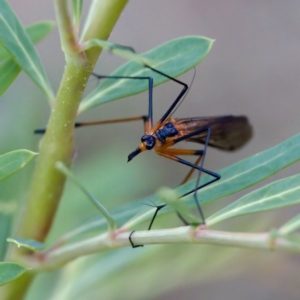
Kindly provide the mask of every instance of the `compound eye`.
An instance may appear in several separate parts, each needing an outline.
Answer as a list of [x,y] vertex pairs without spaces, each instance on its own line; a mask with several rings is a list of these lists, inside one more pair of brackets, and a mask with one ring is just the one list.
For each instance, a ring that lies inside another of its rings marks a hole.
[[141,139],[142,142],[144,142],[148,140],[149,139],[149,135],[143,135]]
[[147,150],[151,150],[154,146],[155,144],[155,138],[153,136],[149,135],[144,135],[141,139],[141,140],[145,145]]

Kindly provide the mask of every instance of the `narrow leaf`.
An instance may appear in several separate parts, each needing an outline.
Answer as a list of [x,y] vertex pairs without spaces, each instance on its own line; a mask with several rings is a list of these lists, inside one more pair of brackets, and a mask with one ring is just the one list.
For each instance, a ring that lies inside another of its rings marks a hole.
[[47,78],[46,77],[43,67],[33,45],[21,24],[11,8],[6,1],[2,0],[0,3],[0,41],[6,49],[12,56],[18,64],[31,78],[41,89],[48,98],[49,100],[53,100],[54,96],[51,88]]
[[292,176],[276,181],[250,193],[231,204],[226,207],[210,217],[207,221],[208,224],[211,225],[230,218],[242,215],[258,212],[270,210],[292,205],[300,203],[300,174]]
[[[37,43],[47,36],[52,30],[54,26],[54,22],[49,22],[44,21],[46,22],[40,22],[27,26],[25,29],[31,41],[35,44]],[[7,50],[1,45],[0,46],[0,60],[2,60],[7,58],[11,58],[11,56]]]
[[25,150],[21,149],[23,150],[18,150],[14,151],[1,155],[0,156],[0,181],[1,181],[12,175],[22,169],[26,164],[30,162],[35,155],[37,155],[37,153],[32,152],[28,150]]
[[45,248],[45,246],[43,243],[33,240],[26,239],[22,238],[7,238],[7,242],[15,243],[18,247],[23,247],[34,251],[35,250],[41,250]]
[[0,262],[0,285],[4,285],[14,280],[23,274],[26,270],[25,268],[18,264],[7,262]]
[[[198,199],[201,204],[207,203],[231,195],[256,184],[294,163],[300,160],[300,134],[298,134],[273,147],[249,157],[243,160],[229,166],[217,172],[221,175],[221,179],[218,181],[198,191]],[[195,188],[195,179],[179,187],[178,190],[181,195]],[[191,194],[181,199],[193,205],[194,205],[194,196]],[[207,176],[201,176],[201,183],[208,181],[209,177]]]
[[61,172],[77,186],[87,197],[98,210],[103,215],[107,222],[109,231],[112,232],[116,229],[116,224],[114,219],[107,210],[94,195],[89,192],[79,181],[67,167],[61,162],[57,162],[56,164],[56,168]]
[[289,234],[299,229],[300,227],[300,214],[297,214],[297,215],[288,221],[288,222],[281,226],[281,227],[278,231],[281,233],[279,234],[285,235]]
[[0,67],[0,96],[2,96],[6,91],[9,87],[14,81],[18,75],[20,73],[21,69],[17,63],[12,59],[7,58],[6,61],[4,61]]
[[[199,63],[207,56],[212,46],[213,40],[204,37],[194,36],[188,36],[170,41],[152,50],[141,55],[145,59],[151,61],[151,67],[163,72],[173,77],[177,77],[186,72]],[[137,84],[137,80],[125,79],[103,79],[97,88],[82,101],[79,112],[82,112],[104,103],[142,92],[148,89],[148,80],[140,80]],[[164,83],[169,79],[152,71],[136,61],[130,61],[125,64],[115,71],[111,76],[152,77],[154,81],[154,86]]]
[[38,43],[48,35],[50,34],[54,27],[54,22],[48,21],[42,21],[44,22],[40,22],[27,26],[25,29],[29,37],[34,44]]
[[[0,60],[6,59],[0,67],[0,96],[2,96],[14,81],[20,72],[21,68],[11,57],[11,55],[7,52],[5,48],[0,45]],[[53,22],[41,22],[27,27],[26,30],[29,36],[34,43],[38,42],[48,34],[52,30],[53,26]]]
[[79,24],[81,19],[82,9],[83,1],[81,0],[72,0],[73,9],[75,22],[77,24]]

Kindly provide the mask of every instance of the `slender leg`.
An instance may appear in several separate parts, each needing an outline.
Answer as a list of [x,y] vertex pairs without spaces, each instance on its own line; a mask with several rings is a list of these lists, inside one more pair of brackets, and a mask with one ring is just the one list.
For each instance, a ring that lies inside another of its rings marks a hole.
[[[166,112],[163,116],[158,123],[159,124],[160,124],[170,115],[177,105],[184,95],[188,89],[188,85],[183,82],[160,71],[146,64],[144,66],[149,69],[183,86],[182,90],[173,103]],[[125,49],[133,53],[136,53],[135,49],[129,46],[122,45],[118,44],[113,44],[115,45],[111,49],[116,48]],[[151,114],[151,119],[150,116],[150,97],[151,99],[151,112],[152,110],[152,97],[153,96],[149,97],[149,113],[148,115],[152,126],[152,120],[153,122],[152,115],[152,111]],[[149,90],[150,92],[150,88],[149,86]]]
[[[153,85],[153,81],[152,77],[133,77],[111,76],[103,76],[92,73],[95,76],[100,79],[102,78],[123,79],[121,78],[134,79],[149,79],[149,110],[148,114],[149,122],[149,128],[153,131],[157,130],[160,126],[162,122],[170,116],[172,112],[180,102],[180,100],[182,100],[188,89],[189,88],[187,84],[156,69],[151,67],[151,66],[145,64],[144,66],[149,69],[156,73],[161,75],[183,86],[182,90],[168,109],[155,126],[156,127],[152,128],[153,120],[153,100],[152,95]],[[151,78],[151,83],[150,81]]]
[[[161,209],[167,205],[158,205],[157,207],[156,205],[156,210],[151,220],[150,224],[148,228],[148,230],[151,230],[151,228],[156,217],[160,209]],[[132,248],[142,247],[145,245],[134,245],[133,241],[132,240],[132,236],[135,231],[132,231],[129,236],[129,240],[132,246]]]
[[[186,183],[190,178],[195,170],[196,169],[192,168],[190,170],[184,179],[181,183],[180,185],[182,185]],[[202,156],[199,156],[195,162],[195,163],[193,164],[198,165],[200,161],[202,158]]]
[[122,79],[141,80],[148,80],[148,94],[149,92],[148,99],[148,116],[147,118],[148,122],[146,127],[145,125],[145,132],[149,132],[151,130],[153,123],[153,79],[152,77],[142,76],[138,77],[126,76],[113,76],[99,75],[95,73],[92,73],[92,75],[99,79],[107,78],[108,79]]
[[[103,120],[99,121],[83,122],[79,122],[75,123],[75,127],[82,127],[87,126],[100,125],[116,123],[130,122],[132,121],[143,120],[144,124],[145,131],[148,125],[148,117],[146,116],[139,116],[137,117],[125,118],[119,119]],[[46,131],[46,129],[37,129],[33,132],[36,134],[44,134]]]
[[[213,177],[211,180],[201,185],[197,184],[196,188],[184,194],[179,198],[181,198],[194,192],[194,193],[198,191],[200,189],[211,184],[216,181],[220,179],[220,175],[216,173],[194,164],[190,162],[173,155],[168,154],[164,152],[163,152],[158,153],[158,154],[165,157],[180,163],[188,166],[197,170],[201,172],[203,172]],[[204,225],[205,221],[205,220],[199,203],[197,198],[195,198],[195,201],[199,212]],[[198,183],[198,179],[197,182]]]
[[137,117],[125,118],[119,119],[103,120],[99,121],[83,122],[79,122],[75,123],[75,127],[90,126],[97,125],[101,125],[115,123],[121,123],[135,121],[139,120],[143,120],[144,124],[144,129],[145,131],[148,125],[148,116],[139,116]]
[[[158,154],[170,159],[188,166],[197,170],[205,173],[215,178],[211,183],[210,181],[188,192],[181,196],[182,197],[183,197],[190,194],[191,193],[198,190],[203,187],[208,185],[213,182],[220,179],[220,175],[216,173],[206,169],[201,166],[199,166],[190,162],[173,155],[171,155],[166,152],[159,152]],[[197,155],[197,153],[194,154]],[[180,152],[179,155],[181,154]]]
[[[220,175],[204,168],[203,166],[211,130],[209,126],[204,126],[191,133],[176,139],[165,145],[166,146],[157,152],[158,154],[170,159],[186,165],[193,169],[189,172],[184,181],[191,176],[193,170],[198,170],[199,172],[196,183],[196,188],[188,192],[180,197],[183,197],[189,194],[194,193],[195,202],[200,215],[202,220],[202,223],[205,224],[205,218],[198,200],[196,192],[200,189],[220,179]],[[183,149],[167,148],[179,142],[204,132],[207,132],[206,138],[203,150],[195,150]],[[199,155],[199,157],[194,164],[188,161],[181,159],[175,155]],[[200,181],[201,171],[213,177],[213,179],[201,185],[199,185]],[[200,162],[200,165],[197,164]]]
[[177,83],[183,86],[182,90],[181,91],[172,104],[154,127],[152,130],[153,131],[157,130],[160,126],[163,121],[169,116],[170,116],[172,112],[180,101],[187,91],[188,89],[188,85],[183,82],[172,77],[160,71],[153,68],[148,65],[145,65],[146,68],[148,68],[154,72],[155,72]]
[[[148,84],[149,96],[148,102],[149,102],[148,112],[148,116],[144,116],[128,118],[120,119],[108,120],[91,122],[81,123],[83,122],[77,123],[75,123],[75,127],[78,127],[94,125],[99,125],[112,123],[125,122],[140,120],[142,119],[144,122],[144,130],[145,132],[149,132],[151,130],[153,122],[153,101],[152,103],[153,95],[153,78],[151,77],[141,77],[119,76],[109,76],[99,75],[95,73],[91,74],[99,79],[107,78],[108,79],[122,79],[143,80],[148,80]],[[33,132],[36,134],[44,134],[46,130],[47,129],[37,129]]]
[[[211,130],[209,126],[204,126],[193,132],[178,138],[166,144],[161,150],[157,151],[158,154],[191,167],[191,168],[196,169],[203,172],[217,179],[213,181],[219,180],[221,176],[218,174],[203,168],[203,165],[206,153],[206,148],[207,150]],[[207,132],[203,150],[194,150],[182,149],[168,148],[179,142],[204,132]],[[196,164],[191,163],[187,161],[175,156],[176,155],[199,155],[203,158],[197,159]],[[193,190],[181,196],[182,197],[194,192],[205,186],[213,182],[208,182],[203,186],[197,187]],[[200,166],[197,165],[198,160],[201,161]]]

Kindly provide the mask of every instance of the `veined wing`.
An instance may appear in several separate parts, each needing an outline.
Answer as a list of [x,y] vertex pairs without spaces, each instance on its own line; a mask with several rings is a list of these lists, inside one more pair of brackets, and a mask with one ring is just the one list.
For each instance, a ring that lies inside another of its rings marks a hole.
[[[248,121],[247,117],[243,116],[233,116],[230,115],[226,116],[202,117],[175,119],[176,124],[176,128],[180,128],[180,134],[186,135],[198,130],[202,127],[209,125],[211,129],[211,133],[208,145],[225,150],[229,150],[229,151],[237,149],[244,145],[252,136],[252,128]],[[204,132],[186,139],[186,141],[200,143],[204,144],[208,132]]]

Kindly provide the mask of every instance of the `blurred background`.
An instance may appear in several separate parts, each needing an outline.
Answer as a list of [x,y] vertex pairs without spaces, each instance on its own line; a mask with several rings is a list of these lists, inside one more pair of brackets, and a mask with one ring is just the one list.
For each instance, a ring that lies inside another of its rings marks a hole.
[[[111,36],[109,41],[134,47],[138,53],[147,51],[169,40],[186,35],[203,35],[216,40],[209,55],[196,69],[196,78],[186,99],[174,116],[187,117],[234,114],[247,115],[254,129],[254,137],[245,147],[235,153],[223,153],[212,148],[207,154],[205,165],[209,170],[217,170],[277,144],[299,132],[300,59],[299,20],[300,2],[295,0],[285,1],[231,0],[227,1],[179,0],[131,0],[125,9]],[[28,299],[78,299],[79,295],[90,299],[118,299],[121,294],[123,298],[134,299],[299,299],[299,256],[295,255],[199,245],[151,246],[144,249],[125,249],[80,259],[68,265],[64,270],[39,276],[31,290]],[[142,121],[129,124],[118,124],[78,129],[76,133],[76,157],[74,163],[74,173],[110,210],[123,203],[151,195],[162,185],[176,187],[186,174],[187,168],[158,156],[151,152],[143,153],[127,165],[127,155],[138,146],[143,130]],[[37,152],[39,137],[32,135],[33,129],[45,127],[49,114],[49,108],[43,96],[26,75],[22,73],[1,100],[0,123],[1,153],[24,147]],[[53,230],[49,239],[49,244],[59,236],[86,220],[97,215],[92,206],[69,183]],[[98,120],[141,115],[147,113],[147,93],[106,104],[83,114],[79,117],[80,121]],[[299,206],[288,209],[243,217],[226,223],[221,229],[229,230],[239,225],[241,231],[269,230],[282,224],[299,211]],[[37,46],[40,56],[54,89],[57,90],[65,64],[59,41],[58,31],[54,29],[53,33]],[[9,0],[24,26],[43,20],[56,20],[52,1],[31,0],[22,5],[16,0]],[[2,201],[18,203],[25,198],[33,163],[23,171],[1,184],[0,195]],[[165,83],[154,90],[154,117],[158,119],[180,91],[180,87],[173,83]],[[108,74],[125,61],[120,58],[104,52],[96,68],[96,73]],[[298,163],[272,177],[270,181],[300,172]],[[206,216],[240,196],[232,198],[204,209]],[[189,84],[193,76],[193,70],[179,78]],[[89,91],[98,84],[96,80],[90,80]],[[85,1],[84,7],[85,13],[91,1]],[[77,274],[86,275],[82,280],[77,279]],[[21,189],[12,188],[17,184]]]

